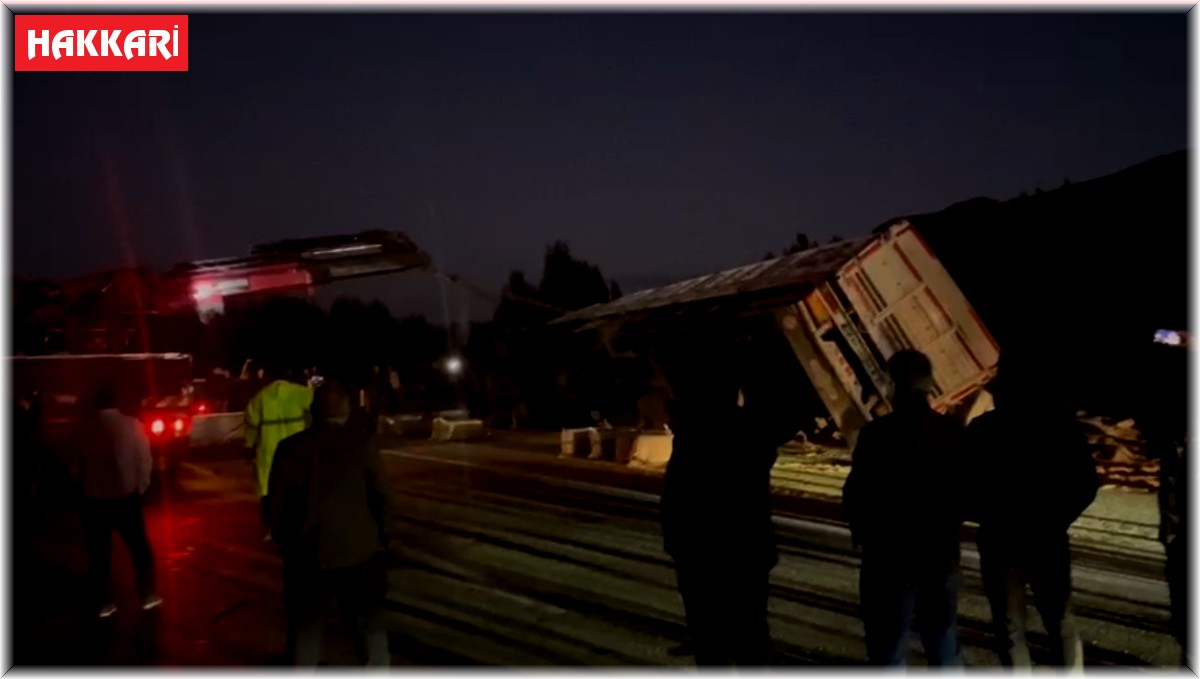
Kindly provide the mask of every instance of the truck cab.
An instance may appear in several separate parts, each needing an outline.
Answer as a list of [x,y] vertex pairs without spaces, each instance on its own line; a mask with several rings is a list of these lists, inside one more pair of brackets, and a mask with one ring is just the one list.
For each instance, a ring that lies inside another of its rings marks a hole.
[[179,464],[186,458],[189,449],[193,419],[207,409],[203,403],[193,401],[191,394],[186,392],[180,395],[157,399],[150,397],[143,402],[139,417],[151,445],[152,467],[151,488],[170,491],[177,489]]

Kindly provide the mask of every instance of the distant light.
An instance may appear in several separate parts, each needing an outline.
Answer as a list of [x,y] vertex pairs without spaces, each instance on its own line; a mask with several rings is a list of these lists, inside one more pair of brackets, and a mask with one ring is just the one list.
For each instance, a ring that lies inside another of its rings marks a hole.
[[193,298],[199,301],[213,297],[249,291],[250,287],[250,280],[246,278],[213,280],[197,283],[193,287]]
[[157,435],[161,435],[165,430],[165,425],[164,421],[160,419],[157,419],[152,422],[151,426],[151,430],[152,434]]
[[178,434],[182,433],[185,427],[185,423],[183,419],[176,419],[174,423],[174,431]]
[[446,371],[451,375],[456,375],[461,374],[463,367],[463,362],[461,358],[457,357],[451,357],[446,360],[445,367]]
[[1185,346],[1187,338],[1185,332],[1168,330],[1158,330],[1155,334],[1154,342],[1171,346]]

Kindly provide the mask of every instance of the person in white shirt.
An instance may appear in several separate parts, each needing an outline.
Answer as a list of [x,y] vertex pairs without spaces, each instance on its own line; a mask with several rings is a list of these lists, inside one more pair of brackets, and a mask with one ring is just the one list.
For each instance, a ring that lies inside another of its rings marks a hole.
[[155,565],[142,514],[142,496],[150,485],[151,473],[150,443],[139,421],[122,413],[118,408],[115,385],[105,384],[98,389],[94,399],[95,414],[80,425],[76,433],[72,470],[82,490],[84,535],[91,589],[101,618],[107,618],[116,612],[111,590],[112,532],[116,531],[121,536],[133,560],[138,588],[143,601],[143,608],[149,610],[162,604],[155,588]]

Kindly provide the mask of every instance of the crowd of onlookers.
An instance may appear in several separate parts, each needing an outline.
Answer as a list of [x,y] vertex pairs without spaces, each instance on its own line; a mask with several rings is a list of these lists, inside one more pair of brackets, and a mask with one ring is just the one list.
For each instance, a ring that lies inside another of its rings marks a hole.
[[[1085,434],[1023,354],[1007,351],[989,388],[995,408],[966,424],[931,407],[932,367],[926,355],[903,349],[888,362],[891,412],[871,421],[859,432],[842,498],[846,520],[861,557],[859,588],[868,659],[877,665],[905,665],[912,627],[919,631],[929,665],[961,665],[957,625],[961,527],[976,522],[981,572],[1002,663],[1019,668],[1033,664],[1027,640],[1027,585],[1052,645],[1052,664],[1081,669],[1084,649],[1071,609],[1071,554],[1068,529],[1095,498],[1099,481]],[[747,332],[735,319],[717,319],[662,335],[647,357],[656,371],[674,438],[660,506],[665,550],[673,559],[695,660],[702,666],[758,666],[770,662],[769,574],[778,560],[772,520],[770,474],[779,446],[792,439],[806,418],[794,385],[805,379],[800,365],[775,359],[788,351],[780,334]],[[317,386],[311,375],[286,370],[258,376],[261,386],[245,405],[245,446],[253,459],[265,535],[281,550],[288,623],[288,658],[298,665],[318,663],[322,618],[334,598],[361,633],[365,658],[375,666],[390,661],[383,624],[390,493],[371,428],[354,417],[357,394],[332,381]],[[93,415],[76,430],[66,464],[82,502],[92,596],[102,618],[115,613],[109,580],[112,534],[120,534],[132,555],[144,608],[160,606],[140,502],[151,481],[149,444],[140,421],[121,412],[113,385],[103,385],[93,396]],[[1162,537],[1166,550],[1174,635],[1187,647],[1186,389],[1149,397],[1142,428],[1162,465]],[[26,465],[55,456],[39,454],[37,402],[20,400],[14,422],[18,515],[26,508],[40,474]],[[1169,369],[1180,354],[1167,354],[1163,364]],[[29,540],[27,528],[16,539]]]
[[[962,664],[957,625],[962,526],[976,522],[982,579],[1002,664],[1028,668],[1032,663],[1027,636],[1027,586],[1052,645],[1052,664],[1079,669],[1084,665],[1083,645],[1071,609],[1071,554],[1068,528],[1095,499],[1099,483],[1089,444],[1072,411],[1057,401],[1032,356],[1009,349],[989,387],[995,407],[968,424],[932,408],[933,375],[929,358],[914,350],[900,350],[889,359],[891,412],[868,423],[859,433],[843,495],[844,512],[861,559],[859,593],[869,661],[893,667],[907,663],[910,629],[917,627],[930,665],[952,666]],[[745,333],[734,319],[716,319],[683,328],[651,355],[669,387],[674,448],[667,468],[661,513],[666,549],[674,561],[695,657],[700,665],[761,665],[768,661],[770,638],[767,622],[768,576],[778,559],[771,515],[770,471],[780,446],[798,430],[795,382],[805,378],[785,362],[771,360],[778,333]],[[1172,628],[1187,663],[1186,355],[1164,354],[1162,390],[1147,398],[1146,435],[1163,461],[1162,522],[1172,606]]]

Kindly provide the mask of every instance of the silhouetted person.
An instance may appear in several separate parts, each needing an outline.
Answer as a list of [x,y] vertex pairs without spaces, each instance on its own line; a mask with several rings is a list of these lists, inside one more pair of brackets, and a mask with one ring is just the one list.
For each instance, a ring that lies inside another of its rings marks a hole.
[[960,556],[959,533],[962,522],[960,465],[963,435],[961,426],[954,418],[935,412],[928,401],[933,387],[930,360],[918,351],[900,350],[887,363],[893,385],[892,412],[868,423],[860,431],[853,454],[852,468],[843,490],[844,510],[856,545],[861,548],[860,601],[869,661],[875,665],[902,666],[908,662],[910,628],[915,617],[929,665],[956,666],[961,663],[956,625]]
[[276,451],[269,484],[268,511],[273,536],[283,559],[284,592],[288,621],[288,656],[296,666],[316,666],[320,657],[323,618],[331,599],[337,600],[338,608],[360,633],[368,666],[387,666],[391,660],[383,621],[387,576],[383,553],[388,543],[388,509],[390,494],[380,453],[368,431],[348,425],[352,408],[346,391],[334,382],[318,387],[313,400],[313,427],[281,441]]
[[1095,498],[1099,482],[1084,431],[1047,385],[1044,372],[1028,357],[1010,352],[1002,358],[997,378],[987,387],[994,397],[994,409],[973,420],[968,429],[967,454],[973,469],[970,485],[970,516],[980,524],[977,539],[981,561],[981,573],[998,640],[1001,663],[1026,669],[1032,665],[1026,636],[1027,624],[1026,585],[1032,588],[1034,602],[1051,642],[1054,664],[1076,668],[1083,666],[1082,642],[1069,606],[1072,587],[1069,527]]
[[12,525],[16,536],[17,556],[23,558],[30,555],[32,542],[35,538],[41,517],[37,511],[37,499],[43,477],[43,465],[49,456],[43,435],[43,418],[40,395],[33,393],[14,402],[12,465],[14,476],[14,514]]
[[1188,588],[1189,503],[1187,451],[1188,443],[1188,365],[1190,350],[1185,347],[1153,345],[1141,368],[1146,382],[1138,398],[1144,409],[1137,418],[1138,427],[1147,442],[1149,456],[1160,461],[1160,486],[1158,495],[1160,514],[1160,537],[1166,552],[1166,577],[1170,592],[1172,633],[1180,645],[1182,665],[1190,667],[1191,653],[1188,631]]
[[151,457],[149,440],[139,420],[120,413],[114,384],[104,384],[94,394],[95,414],[81,424],[75,433],[71,474],[78,480],[83,495],[82,516],[91,590],[101,619],[116,613],[111,591],[112,535],[114,531],[121,536],[132,558],[139,592],[145,609],[157,607],[162,601],[155,591],[155,566],[143,519],[142,497],[151,483]]
[[390,413],[390,386],[387,373],[381,366],[375,365],[368,381],[368,409],[373,422],[378,416]]
[[[800,427],[802,414],[787,406],[794,389],[788,378],[794,376],[769,340],[783,341],[776,331],[748,344],[737,339],[733,318],[717,317],[679,334],[655,351],[655,358],[670,389],[669,416],[674,438],[660,507],[665,550],[673,558],[695,659],[699,666],[760,666],[769,662],[770,638],[767,616],[769,573],[778,560],[771,516],[770,474],[779,446],[791,439]],[[799,368],[789,350],[781,356]]]
[[35,394],[18,399],[14,402],[13,421],[13,468],[15,480],[14,486],[19,501],[25,506],[35,493],[42,454],[42,411],[40,405],[40,398]]

